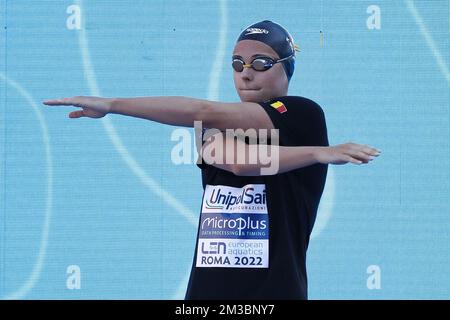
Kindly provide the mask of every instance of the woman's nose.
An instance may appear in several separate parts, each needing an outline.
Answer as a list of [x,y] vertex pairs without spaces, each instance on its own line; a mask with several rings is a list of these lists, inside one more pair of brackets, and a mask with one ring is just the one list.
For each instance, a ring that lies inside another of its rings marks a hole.
[[250,67],[244,67],[243,71],[241,73],[241,78],[244,80],[252,80],[254,76],[253,72],[255,71]]

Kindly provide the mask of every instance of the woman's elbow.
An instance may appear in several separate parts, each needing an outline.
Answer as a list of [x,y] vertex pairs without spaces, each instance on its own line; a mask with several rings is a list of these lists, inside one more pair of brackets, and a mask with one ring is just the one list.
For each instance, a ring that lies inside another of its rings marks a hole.
[[279,170],[281,169],[280,168],[272,166],[273,167],[267,167],[255,165],[234,165],[231,170],[236,176],[269,176],[276,175],[282,173],[284,172]]
[[245,165],[236,164],[232,166],[231,170],[234,175],[239,176],[258,176],[262,175],[260,170],[259,169],[254,167],[255,166]]

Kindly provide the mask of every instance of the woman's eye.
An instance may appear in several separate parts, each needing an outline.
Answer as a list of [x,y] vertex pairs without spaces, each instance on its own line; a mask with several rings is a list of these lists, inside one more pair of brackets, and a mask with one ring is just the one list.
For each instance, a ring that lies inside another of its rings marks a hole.
[[259,57],[254,60],[259,60],[265,63],[272,63],[274,60],[268,57]]
[[265,64],[267,64],[269,61],[266,59],[262,58],[258,58],[258,59],[253,60],[253,62],[259,62]]

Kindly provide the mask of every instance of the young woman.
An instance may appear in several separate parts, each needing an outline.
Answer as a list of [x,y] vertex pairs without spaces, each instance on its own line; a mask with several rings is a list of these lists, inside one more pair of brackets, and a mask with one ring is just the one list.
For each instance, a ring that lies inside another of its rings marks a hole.
[[[186,299],[307,299],[306,252],[326,178],[328,164],[366,164],[381,153],[371,146],[352,143],[329,146],[324,112],[318,104],[307,98],[287,95],[289,83],[294,70],[296,47],[290,34],[279,24],[265,20],[249,26],[240,35],[235,45],[232,60],[234,83],[241,102],[227,103],[182,97],[103,98],[82,96],[44,101],[47,106],[69,105],[81,108],[68,114],[72,118],[88,117],[99,118],[111,113],[137,117],[170,125],[193,127],[195,121],[201,121],[203,128],[199,148],[204,192],[200,214],[196,248]],[[242,129],[241,132],[276,132],[267,139],[261,136],[229,135],[230,129]],[[267,159],[263,160],[260,152],[255,152],[262,146],[271,148],[270,159],[276,170],[267,170]],[[238,161],[241,154],[248,155],[243,161]],[[254,138],[250,144],[245,138]],[[256,160],[250,161],[252,154]]]

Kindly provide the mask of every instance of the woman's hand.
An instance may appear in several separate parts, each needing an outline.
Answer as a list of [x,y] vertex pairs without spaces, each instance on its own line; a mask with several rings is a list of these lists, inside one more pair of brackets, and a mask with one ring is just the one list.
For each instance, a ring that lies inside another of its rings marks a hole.
[[318,147],[316,154],[316,159],[319,163],[326,164],[345,164],[349,162],[356,164],[360,164],[367,163],[372,160],[376,157],[380,155],[381,151],[373,147],[367,145],[363,145],[354,143],[347,143],[328,147]]
[[43,104],[50,106],[58,106],[62,105],[67,106],[73,106],[78,107],[83,109],[81,110],[77,110],[70,113],[69,116],[71,118],[78,118],[82,117],[99,118],[103,117],[111,111],[112,98],[91,97],[83,96],[75,96],[77,97],[55,99],[49,100],[44,101]]

